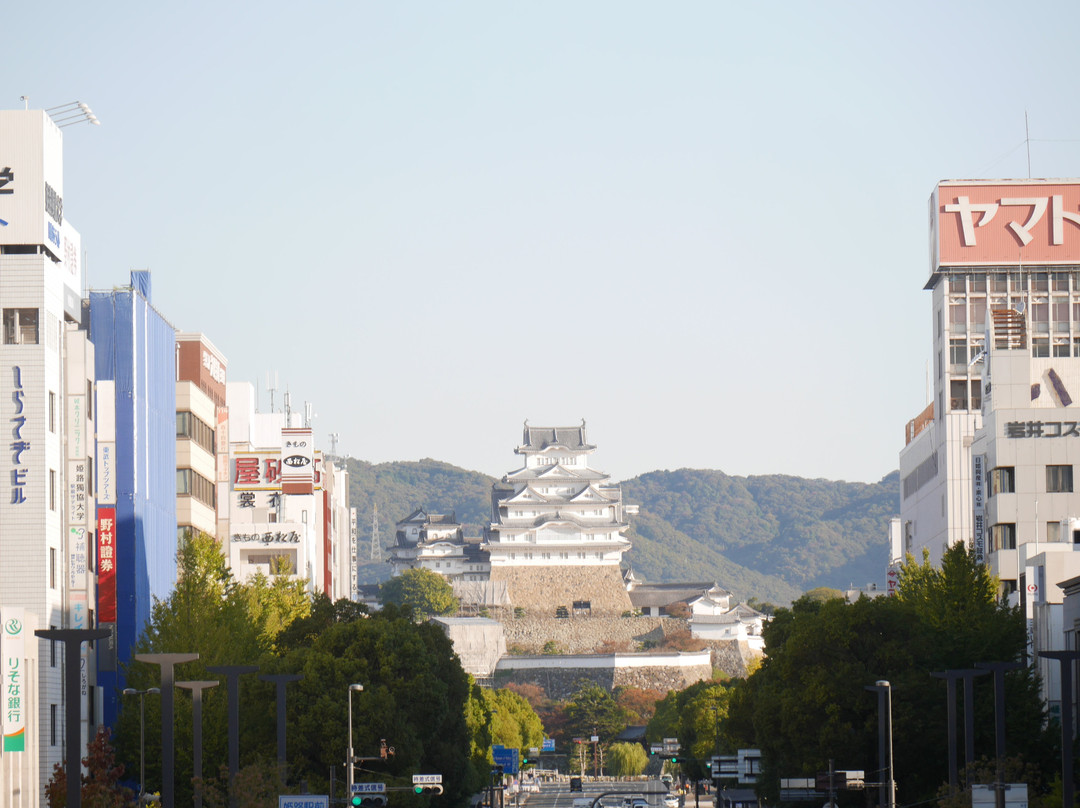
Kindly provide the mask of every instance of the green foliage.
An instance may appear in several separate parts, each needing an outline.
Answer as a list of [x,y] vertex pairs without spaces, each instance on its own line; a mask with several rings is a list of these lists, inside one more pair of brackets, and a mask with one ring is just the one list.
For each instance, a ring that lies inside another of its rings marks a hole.
[[380,588],[380,600],[384,607],[388,604],[409,607],[417,614],[422,616],[454,614],[458,608],[458,602],[453,593],[453,589],[444,577],[430,570],[419,568],[406,570],[401,574],[383,583]]
[[[114,751],[110,743],[110,729],[104,726],[99,726],[95,735],[87,745],[87,754],[81,761],[87,772],[81,775],[80,801],[83,808],[129,808],[134,804],[135,794],[128,788],[121,786],[119,782],[125,771],[123,766],[116,763]],[[64,808],[67,804],[67,775],[65,766],[57,762],[45,790],[45,796],[49,808]]]
[[643,773],[648,763],[648,756],[640,744],[619,742],[611,744],[605,757],[605,769],[608,774],[619,777],[637,776]]
[[[786,476],[732,477],[717,471],[685,470],[652,472],[622,483],[625,498],[640,503],[643,516],[633,519],[634,550],[630,553],[635,569],[649,580],[701,580],[704,569],[708,578],[716,578],[743,598],[752,594],[778,602],[790,602],[799,591],[821,585],[844,586],[849,580],[876,581],[887,560],[880,536],[885,534],[888,519],[899,511],[899,479],[895,471],[876,484],[810,480]],[[638,552],[652,549],[636,537],[661,542],[660,558],[650,557],[647,564]]]
[[560,650],[558,644],[553,640],[547,640],[542,649],[542,654],[547,655],[556,655],[560,654]]
[[[469,682],[444,632],[434,624],[416,624],[412,609],[390,605],[374,616],[355,603],[303,595],[307,583],[257,576],[243,586],[234,581],[212,537],[197,536],[184,543],[177,560],[181,578],[169,599],[155,604],[151,621],[136,647],[137,652],[198,652],[200,660],[177,667],[177,679],[217,679],[206,666],[224,664],[258,664],[260,674],[300,673],[304,678],[289,684],[287,702],[288,771],[283,791],[258,757],[276,750],[276,702],[274,685],[252,675],[241,677],[241,766],[246,767],[251,808],[261,805],[267,794],[293,792],[304,779],[314,793],[328,793],[331,770],[339,783],[344,782],[343,753],[348,744],[348,685],[361,682],[365,690],[353,695],[357,755],[377,755],[384,737],[397,753],[381,765],[380,773],[392,784],[409,785],[413,771],[443,772],[448,804],[458,803],[482,784],[469,751],[481,741],[486,756],[490,742],[470,735],[473,707]],[[176,801],[179,806],[193,800],[191,700],[178,691],[176,702]],[[227,759],[226,687],[220,686],[203,692],[203,750],[205,762]],[[133,697],[124,700],[117,736],[129,766],[138,762],[139,702]],[[158,668],[134,662],[127,674],[127,684],[140,690],[158,685]],[[160,698],[146,696],[147,738],[160,736]],[[151,791],[160,783],[160,755],[147,755],[147,784]],[[218,797],[225,799],[223,786],[206,781],[208,806]],[[402,794],[403,808],[424,804],[425,798]]]
[[818,587],[805,592],[800,599],[810,602],[820,603],[837,599],[843,600],[845,597],[844,593],[839,590],[828,587]]
[[718,752],[733,752],[738,746],[724,730],[733,691],[724,684],[713,681],[701,681],[681,691],[672,691],[656,704],[656,711],[646,730],[647,737],[651,743],[659,743],[664,737],[677,737],[682,751],[679,756],[687,759],[681,764],[684,774],[693,779],[709,777],[704,762]]
[[[838,768],[876,770],[877,697],[863,688],[885,678],[892,684],[895,762],[900,802],[910,804],[931,799],[947,776],[947,736],[944,683],[928,675],[934,671],[971,668],[978,662],[1020,660],[1027,642],[1021,613],[994,600],[994,582],[961,544],[946,551],[940,570],[908,561],[901,573],[897,597],[857,600],[800,598],[790,609],[780,609],[765,629],[766,655],[760,668],[734,688],[724,733],[741,745],[761,747],[767,792],[774,789],[779,777],[807,777],[826,769],[831,758]],[[1052,766],[1053,741],[1043,726],[1044,710],[1032,670],[1026,667],[1005,676],[1010,749],[1043,771]],[[992,677],[983,677],[975,682],[976,749],[994,747]]]
[[[234,805],[238,808],[276,808],[281,788],[276,764],[261,759],[239,769],[231,787],[227,763],[222,763],[219,768],[217,777],[208,779],[195,783],[195,788],[201,792],[205,808],[229,808]],[[231,795],[236,802],[230,800]]]
[[627,727],[626,711],[619,705],[611,693],[594,682],[583,680],[578,683],[576,691],[567,702],[566,709],[570,728],[574,736],[588,737],[594,734],[599,736],[602,744],[610,743],[611,739]]

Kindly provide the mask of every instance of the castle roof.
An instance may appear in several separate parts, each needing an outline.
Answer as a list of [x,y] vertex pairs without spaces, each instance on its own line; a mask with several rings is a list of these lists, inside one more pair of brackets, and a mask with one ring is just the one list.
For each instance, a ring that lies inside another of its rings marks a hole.
[[590,452],[596,449],[595,445],[587,444],[585,422],[583,419],[581,425],[576,427],[531,427],[526,420],[523,431],[523,443],[515,449],[516,454],[524,454],[537,453],[556,448],[561,448],[581,452]]

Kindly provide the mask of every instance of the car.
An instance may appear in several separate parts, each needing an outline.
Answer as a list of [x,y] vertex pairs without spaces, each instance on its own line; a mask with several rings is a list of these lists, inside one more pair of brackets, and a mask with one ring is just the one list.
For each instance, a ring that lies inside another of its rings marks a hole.
[[663,801],[664,808],[680,808],[681,800],[679,796],[673,793],[669,793],[664,796]]
[[570,792],[583,792],[582,783],[582,777],[570,777]]
[[660,776],[660,781],[665,784],[670,788],[673,783],[673,775],[669,773],[665,773]]

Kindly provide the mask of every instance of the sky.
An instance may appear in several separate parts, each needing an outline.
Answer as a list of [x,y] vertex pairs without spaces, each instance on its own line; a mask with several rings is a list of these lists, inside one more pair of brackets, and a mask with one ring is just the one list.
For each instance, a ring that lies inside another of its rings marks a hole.
[[319,446],[373,462],[433,458],[496,476],[516,468],[522,426],[587,424],[595,465],[619,480],[657,469],[709,468],[735,475],[779,474],[872,483],[897,468],[906,423],[924,408],[931,339],[927,203],[940,179],[1027,177],[1056,177],[1080,177],[1080,136],[1076,52],[1080,4],[976,2],[835,3],[627,2],[196,2],[7,3],[1,12],[0,109],[44,109],[79,99],[102,123],[65,128],[64,214],[82,235],[89,288],[125,286],[131,269],[152,270],[154,306],[180,331],[204,333],[228,358],[228,379],[256,384],[261,410],[269,410],[268,376],[298,409],[311,401]]

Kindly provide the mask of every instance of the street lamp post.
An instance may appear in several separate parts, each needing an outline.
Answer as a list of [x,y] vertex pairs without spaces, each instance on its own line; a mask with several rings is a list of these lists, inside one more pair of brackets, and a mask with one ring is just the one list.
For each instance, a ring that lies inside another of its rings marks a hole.
[[893,762],[893,739],[891,693],[891,683],[887,680],[877,680],[873,686],[867,686],[863,689],[878,693],[879,721],[879,768],[888,770],[888,780],[882,780],[879,790],[879,802],[884,802],[888,808],[896,808],[895,801],[895,784]]
[[348,742],[347,765],[347,782],[349,794],[348,800],[352,798],[352,787],[354,783],[354,767],[353,726],[352,699],[352,694],[354,691],[363,692],[363,684],[354,683],[349,685],[348,692]]
[[122,691],[123,695],[138,695],[140,706],[140,778],[139,805],[143,806],[145,799],[145,695],[150,694],[159,695],[162,691],[156,687],[152,687],[144,690],[139,690],[132,688],[126,688]]

